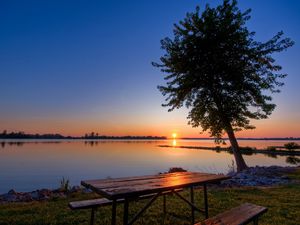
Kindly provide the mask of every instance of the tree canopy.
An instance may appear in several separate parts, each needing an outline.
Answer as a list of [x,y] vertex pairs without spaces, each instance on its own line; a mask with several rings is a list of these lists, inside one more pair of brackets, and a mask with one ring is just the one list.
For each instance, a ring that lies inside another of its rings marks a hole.
[[207,131],[219,141],[225,132],[231,132],[243,129],[251,129],[256,128],[250,123],[250,119],[265,119],[271,114],[275,107],[270,94],[279,92],[279,88],[283,85],[282,79],[287,75],[281,72],[281,66],[277,64],[272,55],[273,53],[280,52],[290,47],[294,44],[291,39],[283,37],[283,31],[279,32],[272,38],[265,42],[254,41],[255,33],[248,30],[246,23],[250,18],[250,8],[243,13],[237,6],[237,0],[224,0],[222,4],[214,8],[207,5],[201,14],[199,6],[195,12],[187,13],[185,18],[174,25],[173,38],[165,38],[160,42],[165,54],[160,58],[160,63],[153,63],[154,66],[160,68],[165,75],[166,85],[157,87],[166,98],[164,106],[169,107],[169,111],[185,106],[190,109],[188,116],[189,123],[194,127],[202,126],[203,131]]

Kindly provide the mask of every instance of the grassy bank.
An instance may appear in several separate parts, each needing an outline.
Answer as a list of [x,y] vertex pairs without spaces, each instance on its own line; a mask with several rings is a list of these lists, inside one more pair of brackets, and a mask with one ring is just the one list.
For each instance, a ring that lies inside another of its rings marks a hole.
[[[294,225],[299,224],[300,212],[300,170],[296,171],[298,172],[288,175],[299,182],[298,183],[282,186],[266,188],[241,188],[221,189],[209,188],[209,207],[211,216],[245,202],[250,202],[268,207],[269,211],[262,217],[260,224],[271,225]],[[94,194],[74,194],[65,199],[54,199],[48,202],[14,203],[0,205],[0,225],[32,225],[55,224],[88,224],[90,214],[89,210],[71,211],[67,205],[69,201],[98,197]],[[138,224],[190,224],[188,220],[190,214],[189,207],[179,199],[174,196],[169,196],[167,200],[168,210],[171,214],[163,218],[162,209],[162,199],[157,200],[146,212],[142,218],[135,223]],[[97,224],[110,224],[110,207],[105,207],[98,210],[96,215],[97,219]],[[130,204],[130,210],[132,214],[138,210],[147,200],[137,202]],[[202,190],[197,190],[196,195],[196,201],[198,205],[203,204],[202,194]],[[118,221],[121,221],[122,211],[122,207],[118,207]],[[197,214],[197,220],[203,219],[203,215]],[[183,193],[188,198],[188,190]],[[176,218],[173,214],[178,215]]]
[[[276,155],[285,156],[300,156],[300,150],[298,149],[284,149],[284,147],[280,146],[270,146],[265,149],[257,149],[254,147],[240,147],[240,150],[242,154],[247,155],[258,154],[262,154],[270,156],[278,156]],[[170,148],[176,148],[191,149],[208,150],[212,150],[218,152],[228,152],[233,155],[231,148],[232,147],[217,147],[219,146],[214,147],[196,146],[182,146],[164,145],[158,145],[159,147]]]

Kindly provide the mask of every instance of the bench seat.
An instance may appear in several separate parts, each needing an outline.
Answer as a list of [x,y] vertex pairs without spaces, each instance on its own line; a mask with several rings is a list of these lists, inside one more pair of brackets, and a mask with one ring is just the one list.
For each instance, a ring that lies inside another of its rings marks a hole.
[[[73,210],[86,209],[91,209],[90,225],[93,225],[95,220],[95,210],[99,207],[105,206],[112,205],[113,201],[105,198],[99,198],[97,199],[85,200],[69,202],[68,207]],[[163,210],[165,214],[166,212],[166,195],[172,194],[174,192],[170,191],[166,191],[162,193],[163,197]],[[157,194],[148,194],[139,197],[135,199],[131,199],[131,200],[135,200],[148,199],[153,197]],[[125,201],[124,199],[121,199],[117,200],[117,203],[121,203]],[[184,189],[177,189],[173,191],[179,192],[183,190]]]
[[[72,210],[83,209],[98,208],[96,207],[112,205],[112,201],[108,199],[104,198],[97,198],[99,199],[83,200],[79,201],[69,202],[69,206]],[[152,197],[156,195],[154,194],[150,194],[146,195],[140,196],[137,200],[147,199]],[[167,191],[162,193],[164,194],[162,195],[167,195],[172,193],[172,191]],[[121,203],[124,202],[124,199],[121,199],[117,200],[117,203]],[[182,189],[177,189],[176,192],[178,192],[182,191]]]
[[84,200],[71,202],[70,201],[69,206],[72,210],[81,209],[89,209],[95,207],[105,206],[113,204],[112,203],[112,201],[105,198],[97,198],[99,199]]
[[258,217],[260,216],[268,210],[266,209],[268,208],[249,203],[245,203],[241,205],[232,209],[219,214],[218,215],[211,218],[209,218],[202,222],[195,224],[196,225],[243,225],[247,224],[253,220],[254,224],[258,224]]

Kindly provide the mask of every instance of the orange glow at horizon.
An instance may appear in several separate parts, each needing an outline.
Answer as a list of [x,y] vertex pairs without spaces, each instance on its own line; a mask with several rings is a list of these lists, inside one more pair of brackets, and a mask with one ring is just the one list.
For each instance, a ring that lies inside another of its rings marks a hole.
[[[186,119],[175,119],[171,121],[157,121],[150,119],[147,121],[143,120],[143,122],[131,121],[123,119],[102,121],[102,120],[95,118],[86,119],[69,117],[64,119],[56,118],[43,118],[17,119],[9,120],[4,118],[0,118],[0,133],[4,130],[11,132],[21,131],[34,134],[57,133],[67,136],[83,136],[84,134],[94,132],[100,135],[117,136],[125,136],[129,135],[134,136],[161,136],[170,137],[173,139],[180,137],[203,138],[207,138],[211,136],[206,132],[200,134],[201,127],[193,128],[186,124]],[[236,132],[236,137],[249,138],[299,137],[300,137],[300,120],[294,120],[290,118],[273,117],[272,119],[252,122],[256,127],[256,129]],[[223,137],[227,138],[226,133]],[[175,125],[177,129],[173,129]]]

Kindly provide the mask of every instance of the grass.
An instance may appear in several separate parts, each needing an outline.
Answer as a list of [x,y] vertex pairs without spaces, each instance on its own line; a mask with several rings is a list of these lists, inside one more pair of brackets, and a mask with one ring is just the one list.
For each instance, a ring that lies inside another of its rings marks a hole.
[[[227,189],[209,188],[208,196],[209,200],[209,207],[210,217],[245,202],[250,202],[268,207],[268,212],[260,219],[260,224],[267,225],[295,225],[299,224],[300,212],[300,169],[297,172],[289,175],[291,178],[296,179],[298,183],[275,187],[263,188],[233,188]],[[93,194],[71,194],[68,198],[62,199],[56,199],[46,202],[14,203],[4,204],[0,205],[0,225],[46,225],[71,224],[76,225],[89,223],[90,211],[86,210],[71,211],[67,206],[69,201],[84,199],[95,198],[99,196]],[[164,217],[162,211],[162,199],[158,199],[135,224],[153,225],[160,224],[189,224],[190,208],[175,196],[167,196],[167,209],[171,214]],[[110,224],[111,207],[103,207],[98,210],[96,214],[97,219],[96,224]],[[147,200],[137,202],[130,203],[130,212],[132,216]],[[195,194],[196,202],[198,206],[203,205],[202,190],[198,189]],[[121,224],[122,216],[122,208],[120,205],[117,210],[119,224]],[[202,215],[196,213],[196,221],[204,219]],[[181,194],[188,198],[190,192],[186,191]]]

